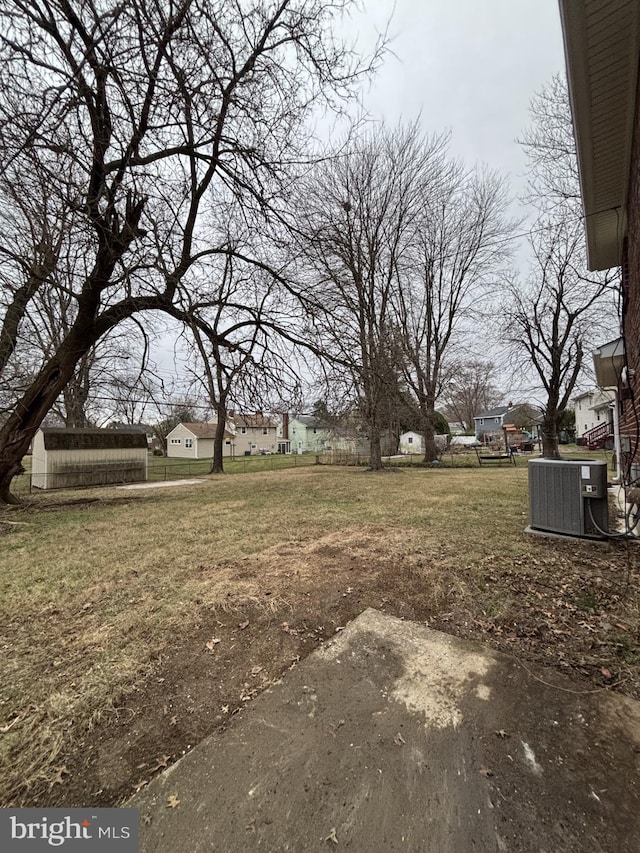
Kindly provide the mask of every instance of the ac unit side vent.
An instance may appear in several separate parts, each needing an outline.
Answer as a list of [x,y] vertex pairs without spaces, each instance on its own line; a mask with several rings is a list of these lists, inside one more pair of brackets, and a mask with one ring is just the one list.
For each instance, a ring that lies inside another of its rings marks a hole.
[[579,537],[602,538],[608,530],[607,482],[607,462],[588,460],[558,460],[536,459],[530,461],[528,466],[530,523],[532,529]]

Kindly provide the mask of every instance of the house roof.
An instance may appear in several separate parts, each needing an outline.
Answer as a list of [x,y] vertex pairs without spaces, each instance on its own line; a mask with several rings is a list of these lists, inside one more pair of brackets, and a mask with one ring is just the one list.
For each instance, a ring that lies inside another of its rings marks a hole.
[[295,420],[296,422],[301,423],[307,428],[312,428],[328,430],[331,429],[330,425],[318,418],[312,415],[294,415],[291,420]]
[[260,414],[250,414],[246,415],[234,414],[233,419],[236,425],[257,428],[276,428],[276,425],[268,418]]
[[41,431],[43,435],[45,450],[106,449],[147,449],[148,445],[145,433],[139,430],[109,429],[88,428],[84,429],[76,428],[42,427]]
[[501,406],[487,411],[476,416],[474,416],[474,420],[486,418],[493,418],[501,416],[505,414],[509,410],[510,406]]
[[[215,437],[216,423],[188,422],[184,422],[179,424],[194,435],[194,437],[201,439],[212,439]],[[225,428],[225,435],[229,435],[230,431]]]
[[559,5],[563,31],[566,67],[576,142],[586,229],[588,262],[590,270],[606,269],[621,264],[623,239],[626,235],[626,208],[635,113],[640,43],[640,4],[635,0],[560,0]]

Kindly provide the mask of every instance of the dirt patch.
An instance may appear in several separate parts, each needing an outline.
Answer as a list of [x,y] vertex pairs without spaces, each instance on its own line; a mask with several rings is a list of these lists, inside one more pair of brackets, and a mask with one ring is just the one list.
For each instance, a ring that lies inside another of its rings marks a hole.
[[[226,603],[214,609],[202,603],[198,623],[189,634],[176,634],[173,646],[161,650],[145,676],[129,686],[116,707],[106,709],[88,726],[71,731],[53,780],[35,790],[22,791],[18,799],[23,804],[78,806],[119,804],[215,729],[223,729],[231,716],[369,606],[459,636],[478,639],[510,653],[535,672],[537,664],[550,665],[577,678],[577,691],[616,690],[640,699],[640,624],[638,620],[638,548],[621,544],[594,548],[588,544],[542,543],[533,562],[488,553],[482,567],[457,565],[452,548],[442,543],[430,553],[414,548],[410,531],[372,527],[344,529],[317,539],[278,545],[224,566],[246,591],[248,581],[255,594],[228,591]],[[220,571],[220,564],[202,565],[202,578]]]

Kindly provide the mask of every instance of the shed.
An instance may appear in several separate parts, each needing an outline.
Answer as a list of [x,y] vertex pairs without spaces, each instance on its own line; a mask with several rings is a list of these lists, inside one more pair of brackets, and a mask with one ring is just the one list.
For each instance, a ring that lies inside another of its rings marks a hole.
[[147,480],[148,448],[146,434],[138,430],[132,431],[108,429],[53,428],[45,427],[37,431],[32,444],[32,485],[37,488],[48,489],[142,481]]

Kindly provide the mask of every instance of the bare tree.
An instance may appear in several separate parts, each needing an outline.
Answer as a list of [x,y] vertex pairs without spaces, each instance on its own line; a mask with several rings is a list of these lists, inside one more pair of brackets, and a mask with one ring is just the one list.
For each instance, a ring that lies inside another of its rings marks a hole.
[[300,396],[300,381],[295,369],[295,358],[290,347],[286,346],[282,336],[292,318],[291,298],[287,299],[275,279],[264,271],[227,256],[223,269],[211,268],[210,275],[218,284],[205,288],[211,292],[206,301],[194,301],[193,288],[183,289],[181,304],[188,322],[184,337],[191,340],[190,372],[193,378],[192,387],[204,392],[216,420],[213,457],[210,473],[222,473],[224,469],[223,444],[229,408],[253,411],[286,408],[285,396],[290,400]]
[[504,181],[491,172],[468,172],[460,163],[442,163],[432,182],[424,187],[419,224],[409,260],[405,265],[394,304],[398,339],[403,354],[404,378],[414,400],[424,438],[425,462],[436,460],[438,454],[434,433],[435,406],[447,383],[455,377],[459,346],[471,319],[479,315],[473,306],[502,273],[509,244],[505,239],[516,224],[506,216],[508,200]]
[[432,172],[437,171],[446,137],[422,137],[416,124],[393,131],[383,127],[350,144],[340,156],[324,164],[305,185],[298,226],[304,233],[303,254],[313,270],[307,304],[312,309],[311,322],[326,363],[335,369],[329,371],[329,381],[350,385],[357,399],[359,411],[368,432],[370,451],[370,466],[374,471],[382,468],[381,433],[389,400],[397,390],[397,345],[392,307],[401,268],[414,238],[424,196],[422,190]]
[[544,390],[542,433],[542,450],[544,458],[559,458],[558,437],[561,422],[584,366],[584,357],[595,334],[599,337],[606,329],[605,299],[612,296],[612,282],[618,277],[616,272],[589,276],[584,270],[584,242],[582,222],[568,219],[565,223],[553,222],[531,237],[534,259],[529,278],[524,282],[514,281],[509,284],[502,337],[510,352],[513,369],[526,376],[531,370]]
[[567,86],[563,77],[556,75],[533,99],[531,107],[532,123],[521,140],[527,154],[529,166],[529,192],[525,198],[539,213],[531,231],[532,260],[529,276],[524,282],[512,281],[508,284],[503,311],[504,320],[502,332],[514,369],[522,376],[532,375],[543,389],[542,416],[543,457],[559,458],[558,431],[571,396],[585,366],[585,354],[598,338],[608,337],[619,324],[616,308],[619,292],[619,273],[615,270],[604,273],[588,273],[587,268],[585,238],[581,207],[577,159]]
[[[236,2],[183,0],[167,4],[138,0],[95,4],[61,0],[9,0],[0,11],[0,170],[12,176],[12,198],[5,191],[1,202],[15,205],[16,198],[29,198],[30,212],[42,210],[42,226],[14,257],[5,251],[4,282],[12,280],[10,265],[20,272],[4,301],[5,351],[12,353],[16,330],[32,296],[56,271],[58,282],[68,278],[76,305],[73,323],[61,344],[40,368],[0,430],[0,500],[11,501],[10,484],[36,430],[72,376],[80,359],[107,333],[126,318],[145,311],[172,311],[178,288],[188,271],[207,255],[230,252],[229,245],[214,242],[202,219],[216,220],[218,200],[231,197],[241,201],[248,218],[263,216],[278,197],[294,164],[302,159],[302,123],[312,110],[349,96],[363,68],[333,35],[334,18],[351,5],[351,0],[258,0],[250,7]],[[81,257],[85,260],[60,274],[66,259]],[[58,252],[59,234],[65,234],[66,252]],[[28,180],[35,168],[40,184]]]
[[502,396],[496,385],[496,369],[494,363],[479,360],[458,362],[452,369],[442,395],[447,407],[451,419],[460,423],[466,431],[471,432],[474,428],[474,417],[480,413],[498,405]]

